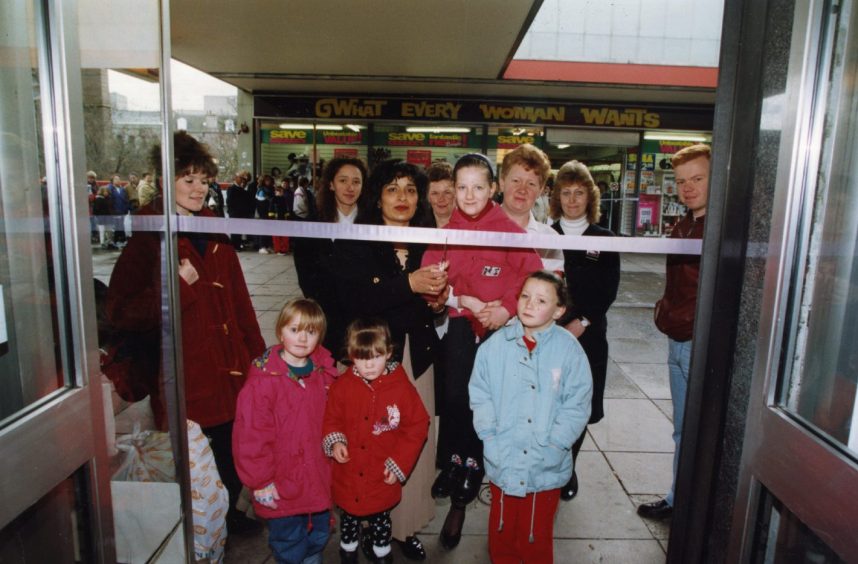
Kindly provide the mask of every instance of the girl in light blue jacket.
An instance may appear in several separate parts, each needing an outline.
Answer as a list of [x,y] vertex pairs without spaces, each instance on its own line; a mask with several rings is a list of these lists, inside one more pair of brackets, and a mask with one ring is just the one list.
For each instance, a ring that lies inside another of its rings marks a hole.
[[547,271],[537,271],[526,278],[517,303],[517,319],[494,334],[479,348],[469,385],[470,405],[474,414],[474,428],[483,442],[486,474],[491,483],[492,502],[489,519],[489,551],[492,562],[553,562],[553,525],[561,488],[571,478],[573,463],[570,446],[584,430],[590,415],[592,380],[586,355],[572,334],[554,323],[566,310],[567,291],[563,280]]

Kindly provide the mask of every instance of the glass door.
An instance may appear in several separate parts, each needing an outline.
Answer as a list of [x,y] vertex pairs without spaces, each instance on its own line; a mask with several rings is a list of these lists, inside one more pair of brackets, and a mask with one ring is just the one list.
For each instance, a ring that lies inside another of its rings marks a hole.
[[858,560],[858,537],[854,534],[858,511],[858,410],[856,404],[858,373],[858,170],[858,140],[855,135],[858,118],[858,11],[853,1],[797,1],[772,17],[780,22],[790,46],[783,90],[764,83],[765,96],[759,143],[779,139],[772,230],[769,242],[763,311],[735,518],[736,532],[731,552],[733,561],[774,562],[845,562]]
[[[158,0],[82,0],[72,1],[6,0],[0,7],[0,318],[0,562],[177,562],[194,558],[182,375],[176,369],[181,353],[173,330],[178,320],[174,234],[167,220],[174,206],[162,205],[150,214],[139,213],[143,197],[171,202],[172,186],[160,179],[172,176],[171,145],[164,92],[168,81],[162,37],[162,2]],[[135,301],[118,299],[113,267],[133,237],[150,242],[151,260],[135,267],[132,284],[140,284]]]

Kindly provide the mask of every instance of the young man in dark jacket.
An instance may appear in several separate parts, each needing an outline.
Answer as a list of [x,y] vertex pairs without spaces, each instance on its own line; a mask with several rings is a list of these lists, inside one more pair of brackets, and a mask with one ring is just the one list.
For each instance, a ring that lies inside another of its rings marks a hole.
[[[665,295],[655,305],[655,323],[658,329],[668,336],[669,344],[668,364],[672,400],[675,450],[673,464],[673,479],[670,491],[664,499],[640,505],[637,511],[640,516],[657,519],[666,519],[672,515],[677,466],[679,455],[691,356],[693,329],[699,277],[700,257],[695,255],[667,255]],[[687,213],[676,225],[670,235],[674,238],[702,239],[707,202],[711,154],[709,146],[699,144],[687,147],[676,153],[671,160],[674,170],[680,200],[688,209]]]

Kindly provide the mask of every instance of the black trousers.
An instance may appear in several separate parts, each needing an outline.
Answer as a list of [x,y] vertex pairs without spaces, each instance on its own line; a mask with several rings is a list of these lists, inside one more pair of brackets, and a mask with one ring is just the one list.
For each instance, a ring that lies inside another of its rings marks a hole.
[[483,445],[473,426],[473,415],[469,403],[468,385],[479,345],[475,340],[475,335],[468,320],[463,317],[450,318],[448,331],[445,337],[444,353],[440,361],[442,365],[443,385],[443,395],[439,411],[440,416],[439,437],[437,449],[437,462],[442,468],[447,466],[453,454],[459,455],[463,462],[469,457],[474,459],[481,468],[483,467]]

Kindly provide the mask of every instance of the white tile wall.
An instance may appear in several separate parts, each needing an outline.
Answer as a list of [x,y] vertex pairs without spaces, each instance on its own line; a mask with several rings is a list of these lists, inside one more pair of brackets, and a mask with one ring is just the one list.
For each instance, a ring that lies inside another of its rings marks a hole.
[[545,0],[514,58],[524,59],[674,65],[717,67],[724,0]]

